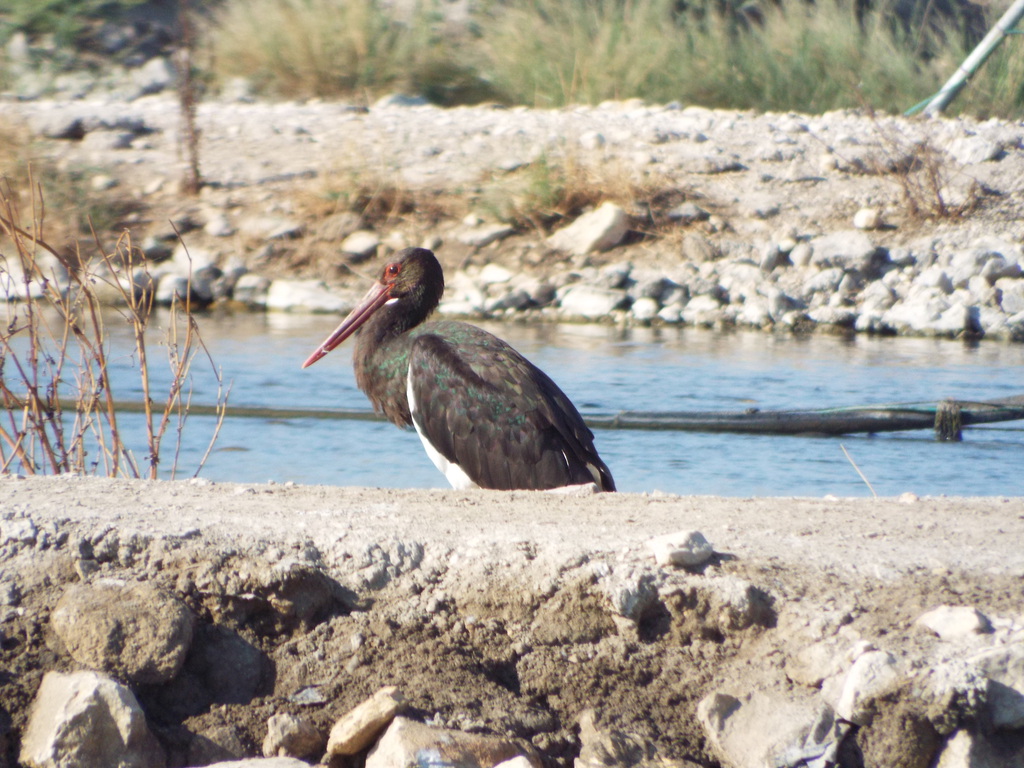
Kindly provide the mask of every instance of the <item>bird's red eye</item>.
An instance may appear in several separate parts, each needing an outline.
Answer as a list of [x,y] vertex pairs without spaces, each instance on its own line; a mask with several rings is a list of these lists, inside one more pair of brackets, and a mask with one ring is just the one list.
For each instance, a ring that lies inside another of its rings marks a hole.
[[385,276],[388,278],[393,278],[397,276],[401,270],[401,264],[396,262],[389,264],[385,267]]

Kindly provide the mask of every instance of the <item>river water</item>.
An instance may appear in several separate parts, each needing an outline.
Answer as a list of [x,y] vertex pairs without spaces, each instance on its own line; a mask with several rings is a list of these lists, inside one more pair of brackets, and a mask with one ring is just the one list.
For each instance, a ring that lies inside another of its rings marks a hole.
[[[991,399],[1024,393],[1024,346],[927,339],[773,335],[757,332],[719,332],[697,329],[619,330],[606,326],[488,324],[487,328],[508,340],[553,377],[585,415],[621,411],[699,411],[839,407],[902,402],[934,402],[946,397],[971,400]],[[338,321],[329,316],[243,313],[201,318],[202,335],[226,382],[230,382],[229,415],[201,476],[216,480],[395,487],[445,487],[445,481],[426,457],[416,435],[383,422],[318,418],[318,414],[334,408],[368,409],[368,402],[354,384],[348,345],[306,370],[299,365]],[[1024,495],[1024,423],[967,428],[961,443],[939,443],[929,430],[836,438],[758,436],[667,431],[596,430],[597,445],[622,491],[661,491],[686,494],[808,496],[896,495],[908,491],[923,495]],[[142,399],[125,326],[111,321],[114,387],[120,399]],[[184,430],[177,476],[190,476],[207,445],[213,419],[193,415]],[[206,363],[198,359],[193,368],[193,403],[214,403],[217,388]],[[282,418],[240,415],[262,407],[308,409],[310,416]],[[122,430],[139,435],[139,416],[124,416]],[[169,474],[170,448],[165,443],[163,469]],[[165,366],[154,360],[153,373],[162,379]]]
[[[608,326],[483,324],[518,348],[556,380],[585,416],[622,411],[732,411],[748,409],[804,409],[960,399],[985,400],[1024,393],[1024,346],[929,339],[775,335],[759,332],[719,332],[697,329],[616,329]],[[447,487],[444,478],[427,459],[416,434],[379,421],[321,418],[317,414],[335,408],[370,408],[353,381],[350,342],[305,371],[300,364],[339,320],[334,316],[226,313],[200,318],[203,338],[230,389],[228,418],[200,476],[219,481],[410,487]],[[921,495],[1024,495],[1024,421],[965,429],[962,443],[937,443],[930,430],[835,438],[758,436],[671,431],[595,430],[597,446],[623,492],[660,491],[685,494],[796,496],[894,496],[908,491]],[[142,400],[126,325],[110,319],[112,387],[120,400]],[[213,418],[192,415],[184,428],[177,477],[191,476],[210,439]],[[205,360],[193,364],[192,403],[207,404],[216,400],[216,383]],[[142,457],[141,416],[124,415],[120,427]],[[152,370],[160,385],[168,379],[157,333],[150,348]],[[270,417],[246,414],[264,408],[308,409],[309,416]],[[169,476],[174,447],[168,441],[163,448],[162,473]]]

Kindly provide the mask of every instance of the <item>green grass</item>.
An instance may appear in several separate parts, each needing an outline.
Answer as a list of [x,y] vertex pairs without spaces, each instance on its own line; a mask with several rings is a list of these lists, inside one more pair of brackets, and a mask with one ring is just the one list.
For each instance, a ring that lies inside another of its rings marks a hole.
[[[421,0],[399,16],[386,0],[193,0],[193,8],[206,12],[198,24],[204,39],[198,49],[210,56],[205,65],[216,81],[243,75],[264,95],[282,98],[342,98],[365,103],[392,91],[423,95],[436,104],[450,105],[491,101],[542,108],[636,97],[650,103],[680,102],[711,107],[811,112],[860,107],[901,113],[936,92],[970,51],[960,19],[936,15],[900,24],[892,0],[878,0],[857,16],[855,0],[528,0],[477,0],[467,24],[455,26],[444,21],[443,0]],[[1024,114],[1024,38],[1012,35],[1001,46],[946,112],[1017,118]],[[10,12],[0,15],[6,29],[70,37],[108,5],[127,6],[139,0],[12,0]],[[988,26],[1002,8],[992,7]]]
[[915,54],[920,44],[893,24],[894,12],[882,2],[858,18],[852,5],[842,0],[818,0],[813,6],[800,0],[782,0],[779,5],[765,7],[763,23],[748,30],[737,30],[720,16],[710,18],[692,34],[694,55],[687,65],[688,82],[685,100],[695,100],[710,106],[812,112],[867,106],[880,111],[900,112],[937,90],[965,53],[954,41],[960,38],[950,29],[944,55],[927,60]]
[[531,2],[495,6],[482,18],[479,45],[485,54],[487,75],[507,101],[535,106],[559,106],[571,103],[598,103],[604,100],[637,97],[659,101],[671,100],[678,82],[673,71],[678,57],[686,55],[686,42],[673,20],[673,0],[639,0],[625,3],[614,0],[535,0]]
[[[247,75],[267,92],[282,96],[373,97],[394,90],[420,93],[441,104],[494,100],[542,108],[636,97],[651,103],[678,101],[712,107],[812,112],[861,107],[900,113],[937,91],[966,55],[961,26],[954,18],[902,26],[888,0],[881,0],[858,17],[851,0],[783,0],[737,7],[715,0],[699,0],[681,11],[677,0],[537,0],[482,3],[468,28],[456,36],[445,29],[432,2],[421,3],[410,20],[395,20],[377,0],[229,0],[211,36],[220,75]],[[1013,117],[1024,113],[1024,62],[1018,37],[1009,39],[973,81],[969,93],[948,111]]]
[[5,0],[0,16],[0,43],[6,42],[15,31],[22,31],[29,36],[52,35],[59,46],[75,44],[93,25],[111,17],[126,9],[142,4],[143,0]]
[[441,104],[481,98],[485,90],[472,71],[449,54],[440,17],[427,3],[417,7],[410,19],[397,20],[375,0],[247,0],[227,3],[215,17],[216,22],[208,37],[213,57],[212,66],[219,77],[247,76],[265,93],[287,98],[354,96],[367,98],[393,90],[426,94]]

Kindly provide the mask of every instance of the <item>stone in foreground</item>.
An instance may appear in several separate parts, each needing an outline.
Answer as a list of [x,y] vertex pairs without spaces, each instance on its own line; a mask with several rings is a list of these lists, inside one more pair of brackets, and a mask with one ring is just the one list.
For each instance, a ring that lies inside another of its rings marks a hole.
[[930,630],[942,639],[946,640],[991,632],[992,626],[988,619],[974,608],[967,606],[949,606],[943,605],[926,612],[916,619],[914,623]]
[[193,637],[192,617],[186,606],[170,594],[145,583],[131,584],[113,580],[102,580],[93,584],[72,586],[65,591],[51,617],[51,625],[74,660],[83,666],[140,684],[156,684],[166,682],[176,676],[183,665]]
[[657,537],[648,542],[648,547],[654,555],[656,562],[663,566],[690,567],[702,564],[711,558],[714,553],[713,547],[702,533],[695,531],[684,531]]
[[270,717],[267,723],[267,734],[261,747],[265,757],[287,757],[304,758],[319,754],[323,748],[324,738],[314,725],[304,718],[285,713],[279,713]]
[[404,705],[405,699],[397,687],[390,686],[381,689],[368,699],[341,717],[332,728],[328,739],[327,752],[328,756],[347,755],[354,755],[371,745],[380,732],[392,721]]
[[22,742],[19,761],[30,768],[164,768],[166,760],[162,749],[147,726],[144,714],[135,697],[127,687],[94,672],[83,671],[69,674],[49,672],[45,676],[34,701]]
[[[489,768],[522,755],[522,750],[510,741],[499,737],[476,735],[448,729],[435,728],[403,717],[397,717],[369,754],[365,764],[366,768],[417,768],[424,765],[442,765],[451,768]],[[530,764],[538,768],[540,764],[530,759]]]

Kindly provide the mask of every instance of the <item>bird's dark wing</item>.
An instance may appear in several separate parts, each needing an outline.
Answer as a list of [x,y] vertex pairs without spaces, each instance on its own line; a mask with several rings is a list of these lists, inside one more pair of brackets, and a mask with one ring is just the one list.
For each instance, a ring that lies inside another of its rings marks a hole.
[[[602,490],[615,490],[611,474],[596,452],[592,434],[573,404],[551,379],[503,341],[482,330],[465,324],[447,322],[428,325],[414,338],[409,357],[410,392],[414,400],[413,419],[421,433],[449,461],[456,464],[480,487],[496,489],[547,489],[595,481]],[[445,333],[431,333],[432,326]]]

